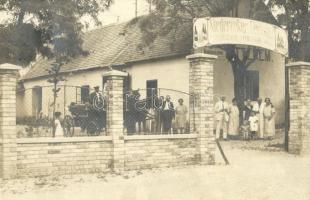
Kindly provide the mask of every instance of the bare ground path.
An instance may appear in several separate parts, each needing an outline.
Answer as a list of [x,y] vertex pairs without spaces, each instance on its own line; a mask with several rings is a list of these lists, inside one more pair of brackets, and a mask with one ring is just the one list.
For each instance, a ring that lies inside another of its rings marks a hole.
[[217,165],[213,166],[190,166],[186,167],[149,170],[127,172],[123,175],[107,174],[78,175],[4,181],[1,182],[1,188],[0,199],[7,200],[16,199],[20,200],[71,199],[77,200],[86,199],[94,200],[98,199],[113,200],[125,199],[126,200],[187,200],[191,199],[198,200],[266,200],[310,200],[310,157],[297,157],[283,152],[279,147],[277,140],[272,142],[266,141],[250,142],[236,141],[222,142],[222,145],[231,165],[225,166],[217,153]]

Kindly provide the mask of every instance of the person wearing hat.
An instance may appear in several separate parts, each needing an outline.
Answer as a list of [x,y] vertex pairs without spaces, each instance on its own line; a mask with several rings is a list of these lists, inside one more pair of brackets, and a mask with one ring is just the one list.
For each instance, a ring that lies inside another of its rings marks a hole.
[[216,117],[215,115],[216,125],[216,139],[219,139],[220,137],[220,131],[222,128],[223,132],[223,139],[227,139],[228,124],[229,118],[228,112],[229,106],[227,102],[226,103],[226,98],[223,94],[220,98],[220,99],[215,105],[215,109]]
[[89,102],[91,105],[93,109],[98,110],[102,110],[104,107],[104,103],[102,95],[99,90],[99,86],[95,86],[94,89],[94,93],[93,91],[90,95],[90,99],[89,97],[90,102]]
[[96,119],[100,119],[100,126],[101,128],[105,127],[106,117],[105,106],[105,102],[103,97],[99,90],[99,86],[95,86],[94,89],[94,93],[93,91],[90,95],[89,102],[91,106],[90,113],[89,111],[90,116],[89,116],[91,119],[96,118]]

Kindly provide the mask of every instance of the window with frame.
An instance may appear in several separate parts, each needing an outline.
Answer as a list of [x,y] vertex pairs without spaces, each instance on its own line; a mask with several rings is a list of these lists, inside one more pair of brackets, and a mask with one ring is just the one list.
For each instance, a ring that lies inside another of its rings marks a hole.
[[86,103],[89,99],[90,89],[89,85],[85,85],[81,86],[81,101],[82,103]]

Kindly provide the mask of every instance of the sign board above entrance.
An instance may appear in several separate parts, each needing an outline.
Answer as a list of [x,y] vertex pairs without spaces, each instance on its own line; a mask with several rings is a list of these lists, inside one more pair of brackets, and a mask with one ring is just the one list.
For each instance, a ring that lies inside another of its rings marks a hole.
[[193,32],[193,42],[194,48],[217,45],[230,44],[250,45],[259,47],[274,51],[283,55],[288,56],[288,39],[287,32],[283,29],[274,25],[258,21],[246,19],[225,17],[216,17],[212,18],[206,17],[208,18],[200,18],[194,19]]

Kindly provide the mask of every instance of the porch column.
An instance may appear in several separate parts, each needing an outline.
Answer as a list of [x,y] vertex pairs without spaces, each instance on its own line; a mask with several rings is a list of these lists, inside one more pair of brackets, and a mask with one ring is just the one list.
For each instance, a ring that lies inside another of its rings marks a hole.
[[17,172],[17,151],[16,128],[16,95],[17,73],[21,67],[9,64],[2,64],[0,67],[0,149],[0,176],[4,179],[16,178]]
[[288,69],[289,77],[289,88],[290,108],[289,112],[290,118],[290,122],[288,149],[290,153],[299,154],[305,154],[310,155],[310,93],[310,62],[295,62],[287,65]]
[[193,132],[198,135],[197,140],[197,158],[201,164],[215,164],[215,137],[213,133],[214,116],[213,93],[213,66],[217,56],[208,54],[201,53],[197,53],[186,57],[190,63],[189,78],[189,82],[190,104],[191,105],[190,112],[190,127],[192,134]]
[[123,82],[124,78],[128,75],[127,73],[115,70],[111,70],[103,74],[107,81],[107,134],[112,136],[113,150],[112,148],[113,170],[117,172],[120,172],[124,170],[124,156],[125,150],[124,146],[123,125]]

